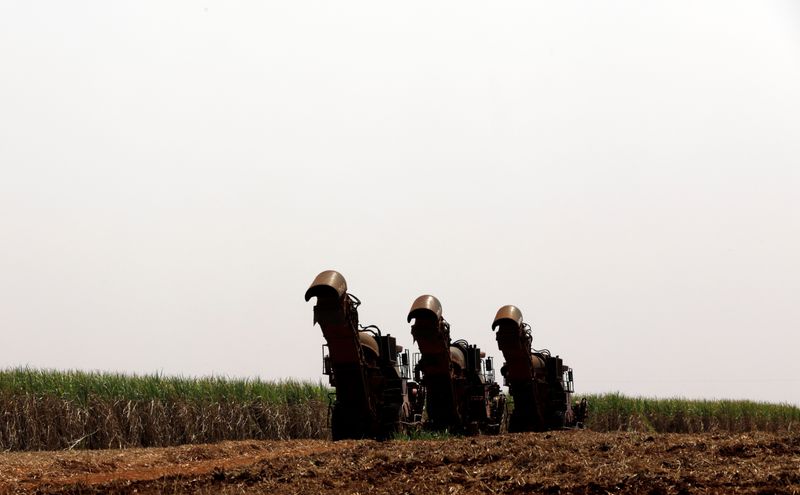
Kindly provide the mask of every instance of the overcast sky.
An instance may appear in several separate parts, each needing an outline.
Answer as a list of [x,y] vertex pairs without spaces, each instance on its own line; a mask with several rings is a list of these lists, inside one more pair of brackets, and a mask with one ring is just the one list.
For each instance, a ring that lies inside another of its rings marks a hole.
[[465,338],[501,359],[490,324],[500,305],[517,304],[534,330],[535,348],[548,348],[574,368],[578,392],[620,391],[631,395],[745,398],[800,404],[800,43],[800,4],[791,1],[537,2],[48,2],[0,1],[0,365],[197,375],[320,378],[322,336],[302,295],[317,272],[339,269],[362,302],[360,317],[412,346],[406,314],[416,296],[430,292],[441,300],[454,338]]

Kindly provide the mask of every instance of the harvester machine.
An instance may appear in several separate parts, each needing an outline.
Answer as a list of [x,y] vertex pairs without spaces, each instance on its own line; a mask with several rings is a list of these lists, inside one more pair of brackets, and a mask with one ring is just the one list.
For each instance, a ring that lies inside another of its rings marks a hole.
[[477,346],[468,344],[465,340],[451,341],[449,325],[442,315],[442,305],[436,297],[424,294],[415,300],[407,317],[409,323],[413,321],[411,332],[420,349],[420,354],[415,357],[415,380],[422,386],[426,399],[425,408],[427,415],[425,427],[432,430],[446,430],[456,433],[498,433],[505,413],[505,396],[500,392],[500,387],[494,380],[493,358],[486,358]]
[[495,331],[498,345],[505,359],[505,363],[501,369],[501,373],[512,397],[514,406],[509,419],[508,432],[533,431],[542,431],[574,426],[585,419],[586,411],[585,399],[581,404],[580,417],[576,417],[569,401],[574,390],[572,369],[564,364],[560,357],[551,355],[547,349],[535,350],[532,346],[531,326],[524,322],[521,311],[516,306],[508,305],[500,308],[495,317],[492,327]]
[[317,276],[305,294],[306,301],[317,298],[314,310],[314,322],[319,324],[326,342],[323,346],[323,373],[329,376],[329,382],[335,389],[335,396],[329,409],[332,440],[355,438],[366,438],[389,439],[399,428],[401,423],[411,418],[413,406],[409,401],[408,390],[408,381],[410,374],[409,352],[397,345],[394,337],[382,334],[378,326],[360,326],[357,309],[361,302],[348,292],[345,278],[337,271],[324,271]]

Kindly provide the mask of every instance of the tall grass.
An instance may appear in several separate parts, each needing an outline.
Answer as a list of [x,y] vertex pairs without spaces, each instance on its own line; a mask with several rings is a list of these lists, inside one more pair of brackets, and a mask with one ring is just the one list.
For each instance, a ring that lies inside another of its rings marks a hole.
[[775,404],[741,400],[692,400],[676,398],[666,399],[627,397],[618,393],[599,395],[584,395],[589,402],[589,419],[586,427],[596,431],[616,431],[620,430],[637,431],[691,433],[716,431],[737,432],[753,431],[788,432],[800,430],[800,408],[786,404]]
[[[0,371],[0,450],[53,450],[69,448],[114,448],[164,446],[245,439],[327,438],[328,387],[322,384],[289,380],[275,382],[250,379],[166,377],[158,374],[142,375],[15,368]],[[585,396],[590,403],[588,427],[596,431],[704,432],[713,431],[741,432],[755,430],[778,432],[796,432],[800,427],[800,409],[794,406],[746,401],[633,398],[613,393]]]
[[77,448],[109,448],[162,446],[241,439],[321,438],[326,437],[327,387],[322,384],[289,380],[276,382],[246,379],[165,377],[161,375],[129,375],[93,372],[38,370],[24,367],[0,371],[0,450],[31,450]]
[[259,379],[239,379],[220,377],[189,378],[177,376],[166,377],[160,374],[134,375],[100,372],[42,370],[27,368],[0,369],[0,393],[57,394],[63,398],[84,403],[91,397],[120,400],[152,400],[207,399],[218,401],[243,401],[257,399],[276,403],[280,402],[291,403],[304,402],[310,399],[327,399],[328,388],[321,383],[303,382],[294,380],[272,381],[263,381]]

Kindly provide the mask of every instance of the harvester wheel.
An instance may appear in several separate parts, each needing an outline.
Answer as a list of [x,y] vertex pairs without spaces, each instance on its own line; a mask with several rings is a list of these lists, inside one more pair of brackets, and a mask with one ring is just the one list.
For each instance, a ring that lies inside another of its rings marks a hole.
[[522,419],[519,415],[512,413],[509,419],[508,424],[508,433],[514,433],[524,431],[523,426],[523,421],[520,420]]
[[562,429],[566,427],[566,420],[564,411],[557,410],[553,412],[551,429]]
[[364,424],[360,415],[353,411],[342,407],[338,404],[335,404],[331,418],[331,434],[332,440],[353,439],[363,438],[365,434]]
[[381,430],[379,434],[379,439],[390,439],[399,429],[403,411],[402,392],[400,388],[388,385],[383,391],[382,396],[382,405],[380,413]]

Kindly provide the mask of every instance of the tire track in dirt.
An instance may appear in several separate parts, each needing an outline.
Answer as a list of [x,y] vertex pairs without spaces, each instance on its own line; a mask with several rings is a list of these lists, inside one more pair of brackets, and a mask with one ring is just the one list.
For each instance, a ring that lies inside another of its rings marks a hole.
[[133,483],[176,478],[202,478],[216,472],[241,469],[278,457],[287,458],[305,457],[309,455],[346,449],[351,446],[346,442],[313,441],[259,442],[252,441],[226,442],[216,445],[199,445],[170,448],[65,452],[9,453],[0,455],[0,494],[29,493],[60,487],[79,486],[87,489],[93,486],[103,486],[115,482]]

